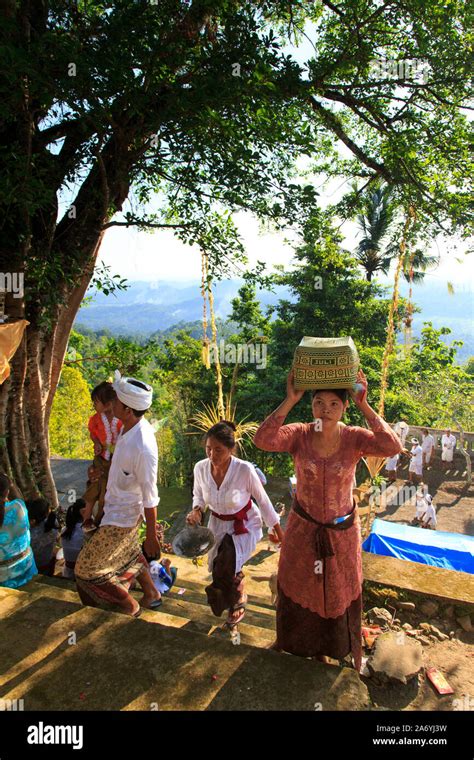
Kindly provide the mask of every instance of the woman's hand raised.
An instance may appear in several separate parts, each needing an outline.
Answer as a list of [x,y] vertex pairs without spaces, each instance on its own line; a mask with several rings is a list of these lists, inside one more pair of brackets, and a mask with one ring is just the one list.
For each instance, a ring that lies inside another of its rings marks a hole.
[[286,397],[287,401],[293,405],[297,403],[301,399],[304,394],[305,390],[297,390],[294,386],[294,372],[293,367],[289,373],[287,378]]
[[367,396],[368,386],[367,379],[362,369],[359,369],[357,377],[355,386],[351,389],[349,391],[350,396],[354,402],[358,407],[361,407],[367,403]]

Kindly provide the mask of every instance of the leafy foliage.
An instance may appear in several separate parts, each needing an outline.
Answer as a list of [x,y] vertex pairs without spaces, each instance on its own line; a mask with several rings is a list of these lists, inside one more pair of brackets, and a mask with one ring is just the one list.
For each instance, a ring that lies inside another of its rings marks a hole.
[[72,367],[64,367],[52,409],[50,423],[50,439],[51,453],[70,458],[89,458],[93,456],[92,445],[86,423],[93,412],[90,396],[90,391],[84,378],[79,369]]

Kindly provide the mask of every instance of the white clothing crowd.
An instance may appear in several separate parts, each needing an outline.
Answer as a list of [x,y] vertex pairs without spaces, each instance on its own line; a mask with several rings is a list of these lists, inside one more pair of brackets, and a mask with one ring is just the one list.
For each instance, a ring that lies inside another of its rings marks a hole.
[[[405,448],[409,430],[408,423],[401,421],[394,426],[394,430],[399,437],[404,447],[404,453],[410,456],[408,476],[408,482],[424,487],[418,490],[416,498],[416,513],[413,523],[425,528],[436,529],[436,510],[426,486],[423,482],[423,468],[430,465],[436,444],[434,436],[426,429],[422,431],[422,441],[415,437],[411,438],[411,450]],[[453,461],[457,440],[449,428],[441,437],[441,461],[449,464]],[[397,478],[397,468],[401,454],[396,455],[386,459],[385,466],[388,476],[389,482],[394,482]]]

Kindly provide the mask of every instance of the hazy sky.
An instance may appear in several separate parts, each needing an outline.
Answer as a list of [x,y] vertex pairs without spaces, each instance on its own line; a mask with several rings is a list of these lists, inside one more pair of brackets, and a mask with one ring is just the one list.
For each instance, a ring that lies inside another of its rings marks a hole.
[[[145,280],[150,281],[169,280],[178,281],[201,280],[201,261],[199,248],[181,244],[169,230],[148,233],[122,227],[111,227],[106,232],[99,256],[106,265],[110,265],[112,274],[116,273],[130,280]],[[249,214],[240,213],[235,218],[244,241],[249,262],[249,270],[259,260],[265,261],[270,270],[275,263],[290,267],[293,254],[293,247],[284,241],[291,238],[291,234],[261,233],[258,221]],[[441,265],[427,274],[425,284],[450,281],[467,289],[473,287],[473,256],[463,256],[466,244],[452,239],[448,241],[437,240],[431,248],[431,253],[441,253]],[[353,224],[342,229],[346,236],[345,245],[348,250],[352,250],[356,243]],[[463,259],[462,264],[456,262],[456,258]]]
[[[170,231],[140,232],[122,227],[112,227],[106,232],[99,256],[106,265],[110,265],[112,274],[117,273],[130,280],[184,280],[201,280],[201,261],[199,248],[181,244]],[[292,246],[285,243],[285,238],[291,238],[291,234],[261,234],[258,221],[249,214],[243,213],[234,216],[245,244],[250,270],[259,259],[265,261],[271,270],[273,264],[283,264],[289,268],[293,253]],[[474,268],[472,257],[463,256],[467,245],[456,240],[445,241],[438,239],[431,245],[430,254],[441,254],[441,265],[427,275],[425,281],[428,288],[430,283],[451,281],[460,287],[472,289]],[[284,50],[302,65],[312,57],[313,51],[309,39],[314,38],[313,25],[307,24],[305,30],[307,36],[298,47],[289,46]],[[321,191],[321,202],[323,206],[338,200],[345,190],[340,180]],[[348,223],[342,229],[345,239],[345,247],[352,251],[357,243],[354,224]],[[464,263],[460,264],[455,261],[455,257],[462,258]],[[347,149],[342,145],[341,151]]]

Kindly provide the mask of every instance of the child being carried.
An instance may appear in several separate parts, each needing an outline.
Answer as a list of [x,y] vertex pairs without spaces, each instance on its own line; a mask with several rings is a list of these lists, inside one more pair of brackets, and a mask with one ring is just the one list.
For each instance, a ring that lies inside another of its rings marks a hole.
[[[112,456],[123,423],[114,416],[112,402],[116,398],[116,394],[111,383],[104,381],[93,389],[91,397],[96,413],[90,417],[88,424],[91,439],[94,444],[94,457],[92,470],[95,477],[90,479],[86,491],[83,496],[85,502],[83,527],[86,532],[92,530],[99,525],[103,515],[104,502]],[[94,521],[91,514],[97,501],[98,503],[98,511]]]

